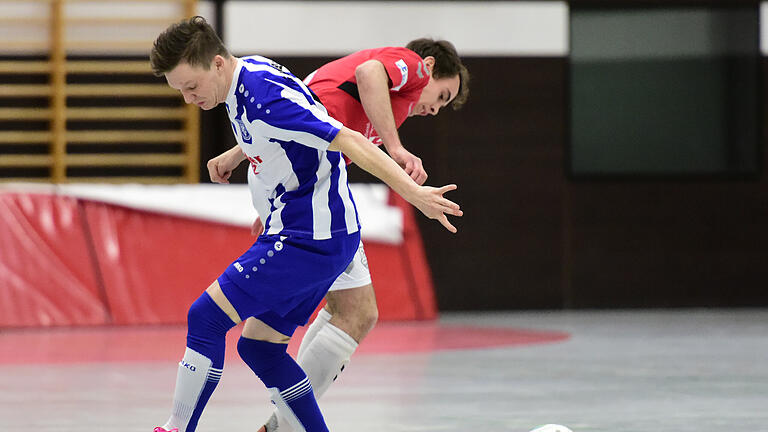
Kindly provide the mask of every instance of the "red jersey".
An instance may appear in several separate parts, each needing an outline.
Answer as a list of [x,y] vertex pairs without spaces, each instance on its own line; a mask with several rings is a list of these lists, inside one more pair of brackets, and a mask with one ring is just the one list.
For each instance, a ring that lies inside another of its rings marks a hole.
[[356,67],[368,60],[373,59],[380,61],[384,65],[390,80],[390,99],[396,127],[400,127],[418,101],[424,87],[428,84],[430,75],[422,58],[414,52],[402,47],[386,47],[360,51],[328,63],[309,75],[305,80],[310,89],[316,94],[331,116],[341,122],[347,127],[361,133],[376,145],[381,145],[382,141],[368,119],[360,100],[355,74]]

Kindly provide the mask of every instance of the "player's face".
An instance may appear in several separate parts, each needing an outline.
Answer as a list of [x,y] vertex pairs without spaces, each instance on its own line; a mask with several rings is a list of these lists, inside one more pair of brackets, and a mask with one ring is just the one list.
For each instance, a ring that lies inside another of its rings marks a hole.
[[436,115],[440,109],[448,105],[458,94],[460,83],[460,77],[457,75],[452,77],[437,79],[430,77],[429,83],[424,88],[419,99],[409,116],[420,115],[418,116]]
[[167,81],[171,87],[180,91],[186,103],[190,104],[194,104],[205,110],[210,110],[225,100],[227,90],[228,90],[226,81],[217,60],[222,58],[217,56],[212,63],[211,67],[208,70],[201,66],[191,66],[185,62],[178,65],[172,70],[165,74]]

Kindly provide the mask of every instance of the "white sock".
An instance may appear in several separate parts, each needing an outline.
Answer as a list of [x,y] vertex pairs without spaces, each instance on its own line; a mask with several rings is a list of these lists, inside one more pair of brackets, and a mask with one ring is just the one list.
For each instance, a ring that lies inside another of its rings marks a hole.
[[277,429],[269,429],[269,432],[275,430],[279,430],[282,432],[306,432],[306,430],[296,416],[292,409],[290,408],[281,395],[279,389],[275,388],[269,388],[270,398],[273,403],[276,407],[273,415],[275,418],[274,424]]
[[183,359],[179,364],[175,391],[174,396],[172,413],[169,419],[163,427],[168,430],[176,427],[181,432],[185,431],[187,427],[198,402],[200,396],[209,380],[218,382],[222,369],[216,369],[212,367],[210,359],[199,353],[187,347]]
[[322,326],[303,352],[299,354],[297,361],[307,375],[314,390],[315,397],[319,399],[326,391],[348,363],[358,344],[353,338],[340,329],[329,322]]
[[319,331],[331,318],[331,314],[323,307],[319,312],[314,321],[311,323],[302,339],[298,352],[297,358],[301,358],[309,345],[310,345]]

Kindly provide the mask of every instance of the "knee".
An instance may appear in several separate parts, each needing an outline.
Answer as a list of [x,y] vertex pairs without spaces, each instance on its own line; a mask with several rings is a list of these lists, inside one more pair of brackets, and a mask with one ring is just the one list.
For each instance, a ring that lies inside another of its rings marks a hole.
[[204,319],[205,315],[206,304],[204,296],[200,296],[193,302],[188,311],[187,316],[187,323],[191,324],[199,322]]
[[372,327],[378,322],[379,313],[376,304],[373,304],[365,302],[360,302],[356,304],[346,305],[349,307],[341,307],[337,306],[329,310],[329,311],[333,317],[346,322],[353,323],[357,326],[362,327]]
[[252,341],[254,339],[249,339],[242,337],[240,337],[237,344],[237,351],[239,355],[244,362],[250,366],[253,361],[254,354],[253,349],[253,345],[248,341]]
[[332,315],[331,322],[333,324],[347,333],[359,342],[374,328],[378,320],[379,314],[376,305],[362,304],[354,308],[337,308]]
[[360,326],[368,329],[367,330],[366,333],[370,331],[375,326],[378,321],[379,315],[378,309],[376,305],[370,305],[367,307],[360,309],[358,320]]
[[237,350],[240,357],[257,375],[261,375],[264,371],[269,369],[287,355],[286,351],[287,345],[283,344],[276,344],[270,342],[240,337],[237,344]]
[[189,333],[224,334],[235,325],[227,315],[227,314],[218,307],[208,294],[204,293],[190,306],[187,316],[188,329]]
[[197,298],[190,307],[187,314],[187,324],[190,331],[197,329],[206,322],[207,315],[210,311],[210,308],[207,302],[204,294]]

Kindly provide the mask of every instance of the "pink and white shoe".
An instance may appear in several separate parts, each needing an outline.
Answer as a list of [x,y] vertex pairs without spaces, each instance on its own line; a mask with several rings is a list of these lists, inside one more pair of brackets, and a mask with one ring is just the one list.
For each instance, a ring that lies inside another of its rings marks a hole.
[[156,428],[152,431],[155,432],[179,432],[178,429],[179,428],[173,428],[169,430],[164,429],[166,428],[160,427],[154,427]]

